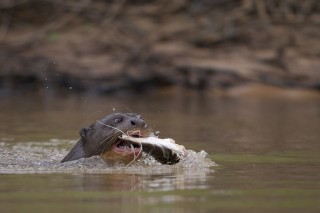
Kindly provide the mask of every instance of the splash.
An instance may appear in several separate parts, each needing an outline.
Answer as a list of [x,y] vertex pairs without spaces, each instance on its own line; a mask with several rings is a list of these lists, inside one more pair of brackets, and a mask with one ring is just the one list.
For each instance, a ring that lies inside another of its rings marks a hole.
[[196,171],[201,170],[201,172],[214,172],[209,168],[216,165],[208,156],[208,154],[204,151],[196,152],[192,150],[187,150],[187,155],[178,163],[174,165],[163,165],[157,161],[151,156],[145,153],[144,152],[141,159],[136,161],[129,166],[121,164],[117,165],[109,165],[98,156],[63,163],[59,163],[67,153],[70,147],[76,143],[76,141],[63,140],[51,139],[53,140],[42,142],[22,142],[18,143],[8,142],[0,142],[0,147],[2,151],[0,154],[0,173],[5,174],[24,174],[47,173],[115,173],[119,172],[141,174],[160,174],[181,171],[195,172]]

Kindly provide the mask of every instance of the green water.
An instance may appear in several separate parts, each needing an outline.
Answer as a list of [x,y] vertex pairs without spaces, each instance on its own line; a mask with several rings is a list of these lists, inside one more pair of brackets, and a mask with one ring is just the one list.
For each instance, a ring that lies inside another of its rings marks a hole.
[[[63,140],[76,140],[80,128],[109,113],[115,108],[119,111],[132,111],[141,113],[149,124],[161,132],[161,136],[174,138],[176,142],[196,151],[205,150],[211,159],[219,165],[202,170],[184,168],[170,169],[159,167],[156,173],[152,170],[131,171],[121,170],[104,174],[91,174],[78,172],[42,174],[4,174],[5,159],[1,159],[0,168],[0,198],[1,212],[170,212],[320,212],[320,100],[308,99],[254,99],[211,97],[194,94],[182,94],[168,95],[160,94],[143,97],[111,97],[105,98],[73,97],[69,96],[48,98],[30,97],[3,98],[0,103],[0,142],[5,146],[26,145],[31,142],[48,142],[52,139]],[[45,145],[50,147],[50,142]]]

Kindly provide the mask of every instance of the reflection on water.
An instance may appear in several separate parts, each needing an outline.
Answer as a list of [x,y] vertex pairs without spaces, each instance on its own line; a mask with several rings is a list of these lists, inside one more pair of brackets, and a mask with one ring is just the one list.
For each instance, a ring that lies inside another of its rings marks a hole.
[[[0,139],[1,157],[0,168],[0,200],[3,212],[16,212],[22,209],[26,212],[44,211],[49,212],[65,211],[74,212],[110,211],[115,212],[221,212],[302,212],[318,212],[320,208],[319,200],[320,194],[319,178],[320,150],[320,99],[314,98],[269,97],[265,98],[218,97],[207,94],[193,94],[186,91],[175,91],[175,93],[139,96],[97,97],[56,97],[46,98],[32,97],[3,99],[0,103]],[[189,149],[194,158],[190,158],[174,166],[165,166],[157,164],[146,165],[146,162],[138,162],[132,167],[110,167],[96,158],[81,160],[62,165],[58,163],[77,140],[79,129],[112,112],[114,107],[116,111],[131,111],[141,113],[148,124],[161,132],[160,136],[164,138],[169,137]],[[210,159],[220,165],[211,168]],[[202,150],[210,154],[207,158]]]

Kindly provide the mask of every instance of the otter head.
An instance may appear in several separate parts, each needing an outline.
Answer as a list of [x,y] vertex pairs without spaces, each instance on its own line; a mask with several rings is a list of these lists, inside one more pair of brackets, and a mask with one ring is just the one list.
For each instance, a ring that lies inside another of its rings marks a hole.
[[133,113],[113,113],[100,120],[97,121],[86,128],[82,128],[80,131],[81,138],[68,154],[61,162],[63,162],[99,155],[106,161],[110,163],[116,163],[120,162],[124,163],[128,163],[141,156],[142,148],[139,144],[134,144],[120,139],[119,136],[125,134],[135,137],[144,137],[148,135],[147,126],[143,119],[139,114]]

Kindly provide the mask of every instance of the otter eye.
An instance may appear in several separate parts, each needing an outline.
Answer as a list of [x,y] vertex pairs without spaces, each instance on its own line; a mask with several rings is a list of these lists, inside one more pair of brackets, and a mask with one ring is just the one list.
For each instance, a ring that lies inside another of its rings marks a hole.
[[114,120],[115,124],[119,124],[118,123],[122,122],[123,118],[122,120],[122,117],[116,117]]

